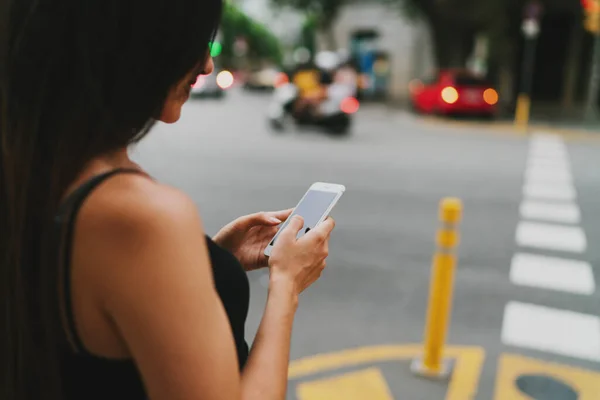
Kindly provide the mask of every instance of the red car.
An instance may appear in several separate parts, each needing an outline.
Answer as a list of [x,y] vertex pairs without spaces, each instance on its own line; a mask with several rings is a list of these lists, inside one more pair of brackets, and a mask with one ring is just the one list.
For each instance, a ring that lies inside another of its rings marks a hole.
[[444,115],[456,114],[485,116],[490,118],[495,116],[499,97],[497,91],[484,79],[469,72],[458,70],[442,70],[432,79],[411,81],[409,88],[413,107],[417,112]]

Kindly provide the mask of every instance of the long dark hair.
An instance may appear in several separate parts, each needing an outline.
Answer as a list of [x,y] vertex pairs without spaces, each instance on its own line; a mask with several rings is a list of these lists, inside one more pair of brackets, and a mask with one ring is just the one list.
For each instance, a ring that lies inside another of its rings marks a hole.
[[222,10],[222,0],[0,0],[0,400],[57,400],[61,398],[59,354],[56,347],[63,335],[58,300],[58,268],[53,245],[53,217],[66,190],[90,160],[101,155],[124,147],[144,136],[162,108],[170,90],[197,66],[206,61],[219,23]]

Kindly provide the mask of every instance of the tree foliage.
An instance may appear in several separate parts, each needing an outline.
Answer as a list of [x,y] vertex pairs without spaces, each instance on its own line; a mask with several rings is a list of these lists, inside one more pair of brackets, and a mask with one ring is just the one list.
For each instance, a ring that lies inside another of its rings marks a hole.
[[[523,12],[527,0],[385,0],[398,3],[406,10],[409,17],[423,18],[429,24],[434,42],[438,64],[442,67],[464,66],[465,58],[470,51],[470,38],[477,33],[483,33],[488,36],[490,44],[490,58],[492,62],[499,63],[510,61],[516,43],[518,43]],[[570,0],[540,0],[547,11],[558,13],[579,13],[580,6],[578,1]]]
[[237,38],[244,38],[248,44],[248,57],[255,58],[267,59],[280,64],[282,60],[282,52],[279,40],[268,28],[249,17],[243,12],[233,5],[228,2],[225,5],[220,31],[221,39],[223,43],[223,49],[222,56],[225,63],[231,63],[234,57],[235,42]]
[[290,7],[303,12],[312,17],[319,28],[327,30],[330,29],[338,14],[342,6],[346,4],[349,0],[271,0],[272,4],[278,7]]
[[302,26],[301,32],[301,36],[299,45],[304,48],[308,49],[311,54],[315,54],[317,44],[316,43],[316,35],[318,27],[316,19],[314,16],[308,16],[305,20]]

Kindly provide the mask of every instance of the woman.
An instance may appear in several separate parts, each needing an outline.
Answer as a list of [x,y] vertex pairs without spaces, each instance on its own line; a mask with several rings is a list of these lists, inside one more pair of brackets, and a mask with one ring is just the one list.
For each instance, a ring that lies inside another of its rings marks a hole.
[[[291,331],[299,294],[319,277],[325,265],[329,236],[335,224],[330,219],[297,241],[302,219],[293,220],[279,238],[269,260],[261,256],[264,248],[289,212],[261,213],[235,220],[212,239],[205,237],[200,218],[192,200],[178,190],[154,181],[127,156],[127,146],[145,136],[154,121],[176,123],[197,75],[213,71],[208,46],[216,32],[222,8],[221,0],[22,0],[9,2],[9,10],[0,10],[0,167],[0,344],[0,398],[4,400],[113,399],[208,399],[284,399]],[[269,293],[263,319],[250,353],[244,341],[244,324],[248,308],[248,282],[244,271],[269,265],[270,273]]]

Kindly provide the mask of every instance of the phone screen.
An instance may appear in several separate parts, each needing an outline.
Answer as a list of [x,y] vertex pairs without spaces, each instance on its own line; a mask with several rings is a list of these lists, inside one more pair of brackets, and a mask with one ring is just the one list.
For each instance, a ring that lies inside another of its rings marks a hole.
[[281,231],[286,227],[288,223],[294,215],[301,215],[304,219],[304,225],[296,237],[299,238],[315,227],[323,215],[337,196],[337,193],[333,192],[320,191],[314,190],[309,190],[303,199],[290,216],[283,224],[270,244],[272,246],[275,242]]

